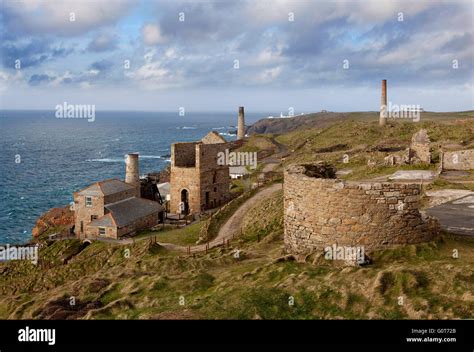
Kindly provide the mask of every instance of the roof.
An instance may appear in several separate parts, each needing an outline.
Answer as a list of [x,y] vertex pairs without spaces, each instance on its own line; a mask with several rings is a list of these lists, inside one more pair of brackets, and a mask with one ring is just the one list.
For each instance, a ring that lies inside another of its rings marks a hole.
[[204,144],[210,144],[227,143],[227,142],[220,134],[215,131],[210,131],[206,136],[201,139],[201,142]]
[[81,190],[76,194],[83,195],[94,196],[98,196],[102,195],[105,196],[117,193],[135,188],[135,187],[120,180],[116,179],[111,179],[97,182]]
[[229,166],[229,174],[241,174],[245,175],[250,173],[249,172],[246,167],[247,166]]
[[92,226],[107,227],[111,227],[115,226],[114,220],[111,214],[109,213],[105,215],[92,221],[91,223],[87,224],[87,226]]
[[161,183],[157,185],[159,191],[162,196],[170,193],[170,182],[164,182],[166,183]]
[[[133,197],[113,203],[107,204],[105,207],[110,213],[114,221],[116,226],[120,228],[128,225],[132,223],[136,220],[140,219],[154,213],[157,213],[163,211],[163,207],[157,202],[141,198]],[[93,223],[98,220],[104,218],[102,217],[92,222]]]

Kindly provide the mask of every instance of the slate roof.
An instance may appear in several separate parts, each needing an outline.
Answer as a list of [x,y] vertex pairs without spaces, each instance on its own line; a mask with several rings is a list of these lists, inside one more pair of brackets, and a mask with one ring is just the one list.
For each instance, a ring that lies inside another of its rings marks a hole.
[[101,195],[105,196],[113,194],[132,189],[135,187],[117,179],[110,179],[108,180],[101,181],[93,184],[78,192],[79,195],[96,196],[101,196]]
[[87,226],[92,226],[107,227],[111,227],[115,226],[114,220],[111,214],[109,213],[99,218],[92,221],[91,223],[87,224]]
[[[141,198],[132,197],[130,198],[113,203],[107,204],[105,207],[110,213],[117,227],[120,228],[128,225],[139,219],[149,215],[155,213],[163,211],[163,207],[157,202]],[[94,220],[93,223],[103,218],[104,217]]]

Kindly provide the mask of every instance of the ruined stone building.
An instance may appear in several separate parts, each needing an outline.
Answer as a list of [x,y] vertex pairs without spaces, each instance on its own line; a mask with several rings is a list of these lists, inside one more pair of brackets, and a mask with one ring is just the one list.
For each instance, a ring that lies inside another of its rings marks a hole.
[[[222,205],[230,199],[229,186],[230,188],[229,165],[218,165],[218,152],[224,152],[229,146],[225,139],[217,133],[213,131],[197,142],[176,143],[172,145],[171,150],[170,198],[170,211],[173,213],[182,213],[186,214],[197,213]],[[179,207],[182,203],[182,209]]]
[[103,237],[117,239],[154,226],[163,220],[163,208],[158,202],[141,198],[140,193],[139,171],[138,166],[138,154],[128,154],[126,161],[126,182],[117,179],[113,179],[97,182],[74,194],[75,233],[78,238],[99,238]]
[[284,174],[284,242],[288,252],[298,254],[321,252],[328,246],[363,246],[368,254],[374,250],[383,249],[398,245],[411,244],[431,240],[439,234],[438,222],[432,218],[424,218],[419,211],[419,203],[422,185],[413,183],[363,182],[346,181],[335,178],[335,173],[327,174],[321,172],[321,165],[314,165],[294,165],[287,168]]

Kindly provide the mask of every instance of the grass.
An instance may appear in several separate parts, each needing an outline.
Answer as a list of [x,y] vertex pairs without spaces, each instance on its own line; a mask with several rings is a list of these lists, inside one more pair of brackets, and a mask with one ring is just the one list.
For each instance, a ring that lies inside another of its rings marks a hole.
[[198,241],[200,232],[203,225],[202,223],[195,223],[190,225],[183,228],[170,230],[166,230],[147,233],[151,236],[156,235],[156,241],[164,243],[171,243],[184,246],[188,246],[193,245]]
[[[373,263],[364,267],[346,268],[331,263],[280,261],[285,254],[283,240],[282,191],[273,196],[258,203],[244,216],[242,237],[232,241],[229,248],[219,248],[189,256],[179,252],[172,252],[143,240],[127,246],[95,242],[81,250],[77,240],[58,241],[40,248],[40,264],[36,266],[25,262],[0,263],[0,318],[31,319],[41,313],[47,315],[50,302],[74,295],[78,302],[101,302],[102,308],[84,313],[90,319],[362,319],[474,319],[474,300],[471,292],[474,279],[474,239],[446,234],[437,241],[393,248],[371,254]],[[343,143],[361,151],[352,153],[349,165],[357,177],[373,176],[394,171],[389,168],[366,169],[365,144],[409,143],[412,133],[421,126],[427,127],[433,141],[449,140],[467,146],[473,141],[468,124],[437,121],[445,115],[432,114],[420,124],[396,123],[382,132],[374,123],[363,123],[367,113],[347,114],[354,120],[323,129],[298,131],[277,138],[290,146],[301,146],[288,162],[306,158],[337,160],[346,150],[315,154],[314,150]],[[157,241],[193,245],[205,224],[195,224],[182,229],[168,229],[156,232]],[[252,193],[249,192],[210,220],[209,235],[214,236],[221,226]],[[452,187],[448,182],[440,181],[432,187]],[[458,113],[455,118],[469,118],[471,113]],[[452,258],[454,249],[459,253],[459,258]],[[239,259],[234,256],[236,250],[240,251]],[[154,236],[149,231],[141,236]],[[179,304],[181,297],[186,301],[184,305]],[[130,256],[124,256],[125,250],[129,250]],[[403,297],[403,304],[399,305],[399,297]],[[66,264],[62,259],[69,257]]]

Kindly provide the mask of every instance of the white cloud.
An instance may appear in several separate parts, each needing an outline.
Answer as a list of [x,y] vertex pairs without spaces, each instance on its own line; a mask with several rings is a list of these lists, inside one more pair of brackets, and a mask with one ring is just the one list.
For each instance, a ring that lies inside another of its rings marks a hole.
[[146,24],[143,28],[142,30],[143,40],[146,45],[153,45],[160,44],[165,42],[165,39],[162,34],[159,25],[153,24]]
[[[136,4],[136,0],[65,0],[58,1],[24,0],[6,0],[1,4],[6,6],[7,12],[10,15],[6,19],[11,27],[30,34],[49,33],[60,35],[72,35],[84,33],[96,28],[114,23],[123,16],[129,13],[131,7]],[[71,13],[75,18],[71,22]]]

